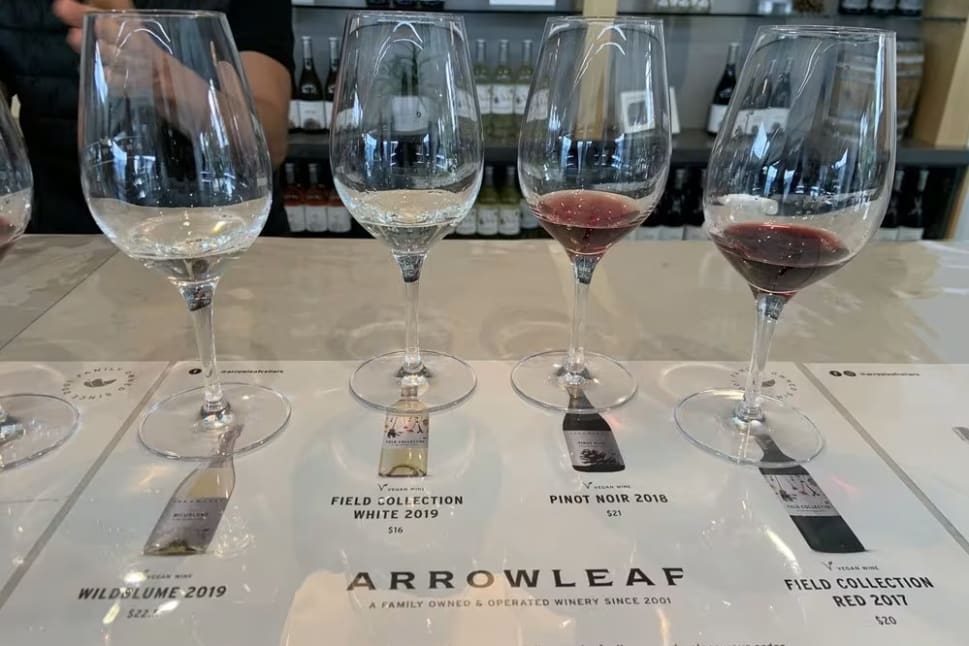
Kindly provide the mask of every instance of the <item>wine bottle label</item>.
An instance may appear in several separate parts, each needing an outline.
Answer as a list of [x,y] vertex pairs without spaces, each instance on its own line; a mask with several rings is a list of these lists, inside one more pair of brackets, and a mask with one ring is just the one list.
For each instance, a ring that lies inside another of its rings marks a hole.
[[687,225],[685,228],[685,233],[684,240],[694,240],[705,241],[709,239],[706,231],[703,226]]
[[708,116],[707,131],[711,133],[718,133],[725,117],[728,106],[722,105],[711,104]]
[[536,92],[529,106],[526,121],[543,120],[548,117],[549,112],[548,103],[548,99],[549,93],[547,89],[543,89]]
[[898,228],[897,240],[902,241],[918,241],[923,239],[924,229],[920,227],[910,227],[902,226]]
[[663,225],[654,228],[659,229],[659,239],[664,241],[683,240],[684,238],[684,228],[681,226],[668,226]]
[[473,102],[472,96],[469,92],[462,90],[458,90],[456,93],[456,105],[458,117],[461,118],[472,119],[474,115]]
[[326,121],[323,101],[299,101],[299,111],[301,120],[302,128],[309,131],[322,130],[326,125]]
[[514,113],[514,86],[503,84],[497,84],[492,86],[492,114],[503,115],[509,115]]
[[332,101],[324,101],[324,109],[325,127],[329,128],[333,128],[333,117],[332,119],[333,105],[334,105]]
[[305,231],[307,226],[306,219],[306,214],[304,206],[300,204],[293,205],[286,205],[285,209],[289,226],[290,232],[301,232]]
[[636,239],[641,240],[660,240],[660,227],[656,226],[640,226],[636,232]]
[[480,84],[476,86],[479,109],[479,113],[482,115],[490,114],[492,105],[492,86],[489,84]]
[[514,86],[514,114],[519,115],[524,115],[529,91],[529,85],[525,84],[518,84]]
[[477,216],[476,209],[472,208],[467,215],[458,222],[455,231],[458,235],[474,235],[477,231]]
[[394,128],[395,132],[406,134],[421,132],[425,130],[428,122],[421,97],[415,96],[398,96],[392,98],[392,111]]
[[531,208],[523,198],[520,203],[521,223],[521,228],[527,230],[534,230],[541,226],[539,222]]
[[513,206],[502,206],[499,210],[498,216],[499,220],[498,225],[498,234],[505,236],[514,236],[519,234],[521,230],[521,214],[517,205]]
[[917,12],[922,11],[923,7],[923,0],[898,0],[897,8],[902,11]]
[[786,108],[777,107],[768,109],[764,111],[764,120],[766,132],[771,133],[778,130],[782,130],[786,128],[790,109]]
[[289,108],[288,125],[289,129],[300,128],[302,123],[300,115],[300,102],[297,100],[291,100],[289,104]]
[[840,516],[829,499],[810,474],[773,474],[765,473],[764,477],[784,506],[790,516],[814,517],[833,516]]
[[204,552],[215,534],[228,503],[228,497],[214,497],[210,498],[171,499],[155,526],[143,550],[146,555],[167,555],[188,554]]
[[893,227],[891,228],[887,227],[883,227],[878,230],[876,234],[875,239],[881,241],[898,241],[898,229]]
[[477,233],[480,235],[490,236],[497,235],[498,231],[499,217],[497,207],[481,205],[477,207]]
[[574,467],[587,467],[605,465],[625,466],[624,464],[619,447],[612,432],[607,430],[595,430],[591,431],[577,430],[569,430],[564,432],[567,446],[571,461]]
[[418,414],[398,415],[388,414],[385,419],[383,445],[384,449],[424,449],[428,447],[429,424],[429,416],[425,414]]
[[[623,123],[623,129],[625,133],[634,133],[652,130],[656,127],[651,88],[647,87],[643,90],[624,91],[620,95]],[[649,76],[646,83],[649,84]]]
[[311,232],[326,232],[328,229],[328,221],[327,206],[318,205],[305,205],[305,211],[306,229]]
[[340,204],[327,207],[327,224],[329,232],[338,233],[345,233],[350,231],[352,227],[351,218],[349,211],[344,205]]

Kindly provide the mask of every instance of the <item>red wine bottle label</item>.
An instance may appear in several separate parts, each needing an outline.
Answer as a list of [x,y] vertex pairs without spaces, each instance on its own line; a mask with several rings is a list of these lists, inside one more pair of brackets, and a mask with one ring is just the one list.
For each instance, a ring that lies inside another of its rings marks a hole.
[[289,226],[290,232],[302,232],[306,230],[306,218],[305,207],[299,203],[294,205],[286,205],[285,209]]
[[489,84],[480,84],[476,86],[479,109],[481,115],[491,114],[492,98],[492,86]]
[[624,464],[619,447],[612,432],[607,430],[595,430],[591,431],[577,430],[569,430],[564,433],[568,450],[572,464],[576,467],[586,467],[598,465],[612,465],[623,466]]
[[428,444],[429,422],[429,416],[425,414],[412,414],[408,415],[388,415],[385,420],[383,444],[385,448],[400,448],[419,449],[426,448]]
[[346,207],[341,204],[327,207],[327,215],[328,231],[336,233],[345,233],[350,231],[352,227],[350,213]]
[[326,232],[328,229],[328,220],[327,207],[320,205],[306,205],[305,209],[306,229],[311,232]]
[[763,474],[766,480],[782,503],[790,516],[817,517],[839,516],[838,512],[823,491],[808,473],[794,475],[780,474]]
[[707,131],[711,133],[718,133],[725,117],[728,105],[721,105],[711,104],[708,116]]

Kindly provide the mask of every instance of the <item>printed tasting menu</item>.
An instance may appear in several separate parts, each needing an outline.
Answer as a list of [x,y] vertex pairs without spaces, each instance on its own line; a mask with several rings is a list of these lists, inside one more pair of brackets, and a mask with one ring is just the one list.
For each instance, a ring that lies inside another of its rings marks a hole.
[[294,407],[290,424],[278,438],[258,451],[231,459],[192,463],[157,459],[138,444],[140,413],[161,397],[199,384],[194,364],[119,364],[0,365],[0,387],[19,386],[97,398],[77,400],[85,420],[77,435],[47,459],[1,474],[0,621],[3,646],[97,645],[279,645],[766,646],[912,644],[964,646],[969,625],[964,581],[969,577],[965,468],[969,460],[969,422],[954,408],[969,384],[969,367],[901,367],[919,377],[862,377],[899,368],[772,365],[767,390],[806,411],[827,439],[824,453],[803,468],[759,470],[730,464],[697,450],[672,426],[671,407],[696,390],[742,381],[738,367],[699,363],[630,363],[641,389],[633,402],[611,413],[563,416],[521,402],[509,386],[509,362],[475,362],[480,386],[467,404],[428,416],[417,403],[405,414],[388,416],[362,408],[345,387],[355,362],[225,363],[226,378],[257,381],[285,392]]

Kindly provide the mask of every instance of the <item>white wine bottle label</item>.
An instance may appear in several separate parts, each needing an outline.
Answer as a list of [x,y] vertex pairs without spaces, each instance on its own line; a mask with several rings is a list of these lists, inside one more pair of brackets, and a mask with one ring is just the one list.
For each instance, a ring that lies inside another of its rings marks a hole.
[[529,85],[525,84],[518,84],[514,86],[514,114],[519,115],[524,115],[529,91]]
[[504,206],[499,209],[499,214],[498,233],[503,236],[515,236],[519,234],[521,230],[521,213],[517,205],[513,206]]
[[721,105],[711,104],[708,116],[707,131],[713,133],[718,133],[726,114],[727,108],[729,106]]
[[683,240],[684,238],[684,228],[681,226],[666,226],[662,225],[654,228],[659,229],[659,239],[664,241]]
[[498,225],[499,217],[497,208],[492,206],[477,206],[477,233],[480,235],[490,236],[497,235],[498,231]]
[[148,555],[174,555],[200,553],[205,551],[215,534],[228,503],[228,496],[207,498],[171,499],[155,526],[144,548],[144,553]]
[[521,221],[521,228],[527,230],[534,230],[539,228],[540,224],[537,218],[531,208],[523,198],[520,203]]
[[394,131],[398,133],[410,134],[423,132],[426,128],[428,121],[422,98],[417,96],[398,96],[392,98],[392,108]]
[[514,86],[505,84],[496,84],[492,86],[492,114],[507,115],[513,114],[514,108]]
[[333,128],[333,119],[332,114],[334,105],[332,101],[324,101],[324,108],[325,128]]
[[388,414],[385,420],[383,449],[426,449],[428,445],[429,427],[429,415],[421,413],[401,415]]
[[327,223],[329,231],[335,233],[345,233],[351,231],[352,225],[350,213],[346,207],[341,204],[327,207]]
[[547,89],[543,89],[536,92],[529,106],[526,121],[541,120],[547,118],[549,113],[548,100],[549,93]]
[[289,129],[300,128],[302,123],[300,115],[300,102],[297,100],[291,100],[289,104],[289,108],[288,125]]
[[609,465],[618,466],[625,466],[613,432],[606,430],[594,430],[590,431],[578,430],[569,430],[564,432],[567,446],[571,461],[574,467],[589,467]]
[[311,232],[326,232],[328,229],[328,215],[326,206],[308,205],[305,207],[306,229]]
[[309,131],[322,130],[326,124],[324,105],[323,101],[300,101],[299,109],[302,128]]
[[898,230],[897,240],[902,241],[918,241],[923,239],[924,233],[924,229],[920,228],[901,226]]
[[477,231],[477,216],[476,209],[472,208],[466,216],[459,221],[454,231],[459,235],[474,235]]
[[286,205],[285,207],[289,228],[291,232],[301,232],[305,231],[307,227],[305,207],[300,204],[295,205]]
[[685,232],[684,240],[704,241],[708,240],[709,236],[703,226],[686,225]]
[[492,105],[492,86],[489,84],[481,84],[476,86],[479,109],[479,113],[482,115],[490,114]]
[[784,506],[789,516],[816,517],[839,516],[838,512],[826,495],[813,478],[808,473],[791,475],[783,474],[770,474],[765,473],[764,477]]
[[458,117],[461,118],[472,119],[474,114],[472,97],[469,92],[462,90],[457,90],[456,95],[456,105]]

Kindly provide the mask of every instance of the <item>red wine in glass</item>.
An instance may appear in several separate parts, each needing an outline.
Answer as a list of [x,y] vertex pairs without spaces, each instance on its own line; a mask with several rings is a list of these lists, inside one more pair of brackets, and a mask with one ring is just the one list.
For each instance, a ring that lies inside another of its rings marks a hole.
[[839,269],[850,259],[851,254],[835,234],[825,230],[802,225],[759,222],[728,225],[724,230],[710,235],[719,249],[736,270],[757,290],[791,297],[798,291]]
[[535,214],[544,228],[572,255],[599,256],[628,233],[638,227],[645,217],[637,202],[626,196],[594,190],[564,190],[542,196],[534,207]]

